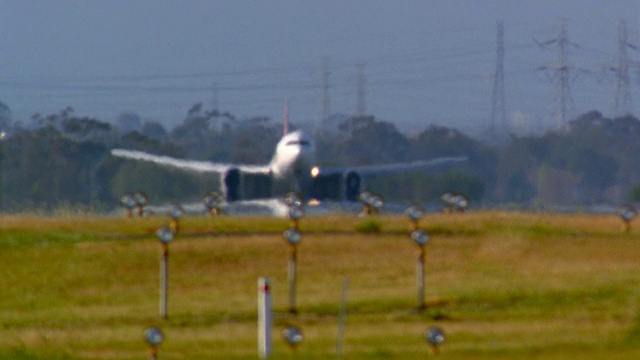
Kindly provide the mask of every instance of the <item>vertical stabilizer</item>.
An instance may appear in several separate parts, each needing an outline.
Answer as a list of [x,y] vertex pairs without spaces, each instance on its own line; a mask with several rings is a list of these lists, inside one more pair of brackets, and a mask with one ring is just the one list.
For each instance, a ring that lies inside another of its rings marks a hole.
[[288,131],[288,116],[289,118],[288,111],[288,100],[286,96],[284,99],[284,104],[283,123],[283,136],[287,135]]

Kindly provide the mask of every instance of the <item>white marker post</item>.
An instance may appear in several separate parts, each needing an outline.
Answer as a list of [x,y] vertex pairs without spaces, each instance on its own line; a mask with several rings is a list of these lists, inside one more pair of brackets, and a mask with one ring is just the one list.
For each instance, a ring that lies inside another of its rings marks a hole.
[[273,320],[271,305],[270,285],[268,279],[264,277],[260,277],[258,280],[258,348],[259,358],[264,359],[268,358],[271,353],[272,332]]

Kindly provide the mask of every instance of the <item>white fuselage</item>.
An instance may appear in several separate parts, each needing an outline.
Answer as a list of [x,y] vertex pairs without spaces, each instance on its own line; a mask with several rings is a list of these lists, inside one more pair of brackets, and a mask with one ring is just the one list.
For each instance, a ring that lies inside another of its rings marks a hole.
[[276,179],[292,178],[297,179],[311,177],[311,170],[314,165],[315,159],[315,148],[311,137],[300,131],[295,131],[284,136],[277,145],[274,156],[270,164],[270,168],[271,172]]

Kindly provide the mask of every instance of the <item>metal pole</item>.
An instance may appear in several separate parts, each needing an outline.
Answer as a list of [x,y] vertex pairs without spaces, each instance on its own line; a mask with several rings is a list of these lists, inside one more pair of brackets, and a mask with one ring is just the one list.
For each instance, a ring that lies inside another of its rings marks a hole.
[[289,294],[289,312],[293,314],[297,313],[296,306],[296,289],[297,267],[297,245],[291,245],[290,250],[290,255],[288,265],[288,272]]
[[419,254],[417,260],[417,277],[418,299],[418,309],[420,310],[425,309],[425,276],[424,268],[425,256],[425,251],[424,246],[420,246]]
[[155,346],[151,346],[150,355],[150,359],[153,360],[157,360],[157,347]]
[[165,319],[169,318],[168,317],[168,251],[168,245],[162,242],[162,251],[160,265],[160,304],[160,316]]

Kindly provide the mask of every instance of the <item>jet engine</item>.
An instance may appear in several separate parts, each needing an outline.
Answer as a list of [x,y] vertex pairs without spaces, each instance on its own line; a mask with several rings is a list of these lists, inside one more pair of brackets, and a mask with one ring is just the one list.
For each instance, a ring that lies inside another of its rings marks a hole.
[[354,171],[350,171],[345,174],[339,173],[334,173],[326,175],[320,174],[312,179],[310,194],[310,198],[321,200],[338,200],[357,201],[359,193],[361,192],[362,180],[361,175]]
[[272,197],[272,179],[271,175],[265,174],[242,173],[238,168],[233,168],[222,174],[223,193],[224,193],[228,202],[238,201],[236,200],[261,199]]

